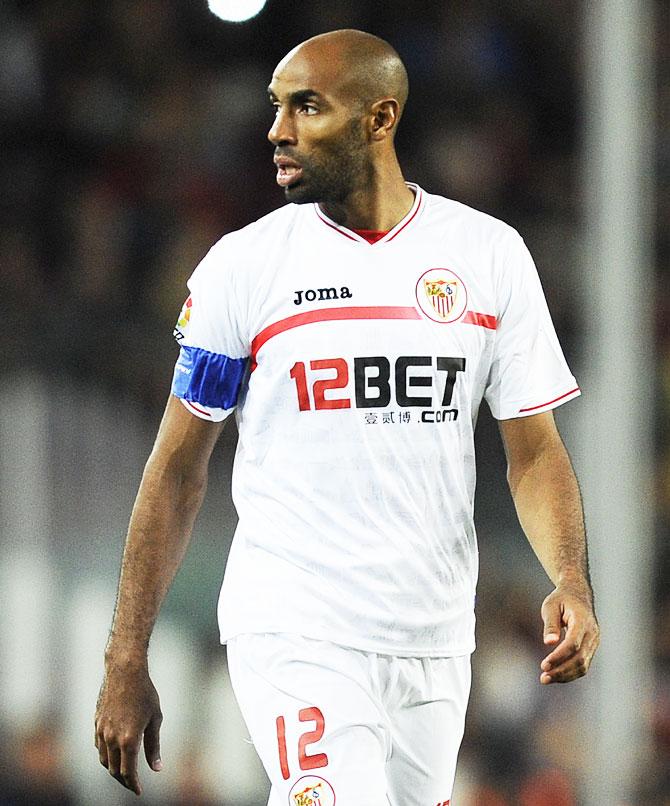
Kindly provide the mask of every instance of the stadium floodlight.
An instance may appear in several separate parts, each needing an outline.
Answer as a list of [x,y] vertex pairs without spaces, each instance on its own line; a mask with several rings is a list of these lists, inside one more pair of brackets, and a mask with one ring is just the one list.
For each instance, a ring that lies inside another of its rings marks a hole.
[[208,0],[208,5],[211,12],[224,21],[237,22],[244,22],[256,16],[262,11],[266,4],[267,0]]

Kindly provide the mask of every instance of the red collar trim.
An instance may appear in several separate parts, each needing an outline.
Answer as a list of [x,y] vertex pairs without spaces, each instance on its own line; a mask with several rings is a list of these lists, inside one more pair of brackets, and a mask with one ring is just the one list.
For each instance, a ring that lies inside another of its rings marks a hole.
[[364,229],[356,229],[352,231],[359,235],[371,244],[373,244],[379,240],[383,237],[388,234],[389,230],[385,231]]
[[[404,218],[394,227],[387,232],[360,230],[353,230],[338,224],[329,218],[320,208],[316,202],[313,206],[316,213],[321,222],[350,240],[368,244],[372,246],[378,244],[390,242],[402,232],[416,217],[424,205],[424,193],[420,187],[412,183],[406,183],[415,193],[415,200],[413,206]],[[374,240],[370,239],[369,235],[375,235]]]

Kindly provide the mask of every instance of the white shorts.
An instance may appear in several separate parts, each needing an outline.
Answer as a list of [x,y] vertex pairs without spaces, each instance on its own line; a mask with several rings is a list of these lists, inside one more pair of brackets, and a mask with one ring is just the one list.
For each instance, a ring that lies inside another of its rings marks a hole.
[[450,658],[422,658],[398,657],[367,652],[291,634],[244,634],[228,640],[228,663],[233,688],[251,737],[272,784],[269,806],[356,806],[447,806],[451,797],[458,752],[462,737],[471,678],[469,655]]

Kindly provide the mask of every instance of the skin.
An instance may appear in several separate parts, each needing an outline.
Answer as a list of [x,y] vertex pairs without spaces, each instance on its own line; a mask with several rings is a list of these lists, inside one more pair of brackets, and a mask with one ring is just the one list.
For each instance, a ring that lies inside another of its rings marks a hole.
[[[351,228],[389,230],[411,210],[414,195],[405,183],[392,144],[407,95],[407,75],[395,51],[382,41],[357,31],[338,31],[308,40],[286,56],[275,69],[269,89],[277,115],[268,136],[275,147],[275,158],[301,165],[300,179],[285,188],[287,200],[302,203],[314,201],[335,221]],[[101,764],[126,788],[140,795],[138,760],[142,747],[149,767],[156,772],[162,768],[159,743],[161,715],[159,698],[148,671],[147,648],[163,600],[185,554],[206,489],[209,459],[223,425],[198,419],[171,396],[145,470],[132,513],[123,556],[115,614],[105,654],[105,672],[95,715],[95,741]],[[541,663],[540,681],[544,684],[574,680],[586,673],[599,640],[589,576],[581,502],[577,481],[550,412],[500,423],[508,463],[508,480],[522,527],[555,587],[542,606],[545,644],[553,649]]]
[[600,641],[600,633],[595,614],[588,564],[587,547],[580,490],[568,454],[557,430],[552,411],[528,417],[501,421],[500,426],[508,464],[507,478],[520,523],[535,553],[556,588],[544,601],[541,610],[544,644],[554,649],[541,662],[540,683],[545,684],[570,682],[586,674]]
[[147,654],[149,641],[161,605],[188,546],[194,522],[205,494],[209,458],[224,424],[204,422],[191,415],[177,398],[170,397],[152,452],[146,465],[131,517],[123,557],[115,614],[105,654],[105,674],[97,704],[95,722],[95,741],[101,764],[124,786],[139,795],[141,790],[138,772],[138,758],[143,741],[146,761],[155,772],[161,769],[159,731],[162,718],[158,696],[149,675]]
[[394,148],[394,138],[407,96],[407,76],[402,62],[390,46],[369,34],[345,30],[315,37],[290,52],[275,69],[268,90],[277,115],[267,137],[275,147],[275,160],[290,159],[303,166],[302,179],[285,189],[286,200],[299,203],[316,202],[328,216],[342,225],[355,229],[389,230],[403,218],[412,207],[414,195],[405,183]]

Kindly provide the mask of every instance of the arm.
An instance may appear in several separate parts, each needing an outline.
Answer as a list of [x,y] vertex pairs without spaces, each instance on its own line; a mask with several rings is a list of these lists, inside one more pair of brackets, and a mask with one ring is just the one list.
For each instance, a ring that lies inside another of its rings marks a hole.
[[[589,574],[586,539],[580,491],[569,457],[555,425],[552,411],[527,417],[501,421],[500,427],[508,463],[508,481],[520,523],[534,551],[556,588],[543,602],[544,643],[555,648],[541,663],[540,683],[568,682],[586,674],[599,642],[599,629],[594,610],[592,589]],[[561,630],[565,631],[561,641]]]
[[206,490],[208,461],[224,423],[210,423],[192,416],[174,396],[168,402],[155,444],[146,466],[131,517],[123,557],[115,614],[105,654],[105,674],[96,709],[96,742],[101,762],[118,781],[139,795],[141,790],[137,772],[137,759],[143,736],[147,762],[157,772],[161,767],[158,739],[161,717],[158,696],[149,676],[147,655],[150,636],[163,601],[188,546],[193,525]]

